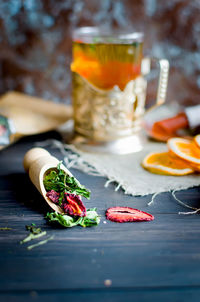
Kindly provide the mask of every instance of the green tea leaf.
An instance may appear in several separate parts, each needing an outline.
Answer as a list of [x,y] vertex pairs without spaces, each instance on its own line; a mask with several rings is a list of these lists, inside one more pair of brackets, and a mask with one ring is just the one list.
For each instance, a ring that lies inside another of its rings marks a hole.
[[66,227],[72,227],[78,225],[79,223],[82,219],[82,217],[76,218],[72,217],[68,215],[62,215],[58,213],[54,212],[52,213],[47,213],[46,218],[47,218],[49,222],[57,222],[63,226]]
[[82,218],[84,219],[79,224],[83,227],[89,227],[97,225],[100,223],[100,216],[97,214],[96,209],[97,208],[92,209],[88,209],[87,212],[86,216]]
[[65,227],[73,227],[77,225],[79,225],[83,227],[88,227],[98,225],[100,222],[100,218],[96,211],[96,208],[92,209],[88,209],[85,217],[81,217],[77,218],[78,217],[72,217],[68,215],[62,215],[58,213],[55,212],[51,213],[47,213],[46,217],[49,222],[56,222],[60,224]]
[[62,180],[59,176],[59,175],[56,171],[52,170],[49,174],[45,175],[45,177],[43,181],[44,183],[45,188],[47,191],[54,190],[57,192],[63,191],[65,189],[65,185]]
[[20,244],[22,244],[34,239],[36,239],[46,235],[46,231],[44,231],[38,234],[35,234],[31,233],[24,239],[21,241],[20,240]]
[[35,244],[28,246],[27,249],[30,250],[38,246],[45,244],[50,240],[54,239],[54,235],[51,236],[46,239],[42,241],[40,241]]
[[33,223],[32,225],[26,225],[26,229],[30,231],[30,232],[34,234],[38,234],[42,232],[42,230],[41,229],[34,226],[33,227]]

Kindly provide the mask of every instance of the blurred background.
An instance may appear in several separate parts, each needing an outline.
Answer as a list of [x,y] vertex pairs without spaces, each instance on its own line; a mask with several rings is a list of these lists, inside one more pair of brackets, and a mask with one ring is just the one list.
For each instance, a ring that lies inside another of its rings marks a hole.
[[[145,54],[161,58],[167,58],[170,62],[171,67],[170,74],[168,94],[167,98],[169,103],[175,101],[182,105],[192,105],[200,103],[200,0],[173,0],[169,1],[161,0],[77,0],[0,0],[0,95],[9,90],[20,91],[32,95],[59,102],[70,103],[71,79],[70,71],[71,53],[71,34],[73,29],[78,26],[89,25],[106,25],[110,27],[144,31],[145,35]],[[156,78],[152,73],[150,89],[148,91],[148,101],[155,99]]]

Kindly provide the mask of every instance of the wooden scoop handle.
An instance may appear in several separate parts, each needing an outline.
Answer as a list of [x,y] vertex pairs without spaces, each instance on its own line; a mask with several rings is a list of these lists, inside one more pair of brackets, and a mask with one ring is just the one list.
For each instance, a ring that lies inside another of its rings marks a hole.
[[24,168],[26,172],[28,172],[30,167],[33,162],[41,157],[46,156],[44,157],[51,156],[49,152],[46,150],[42,148],[33,148],[31,149],[25,154],[23,162]]

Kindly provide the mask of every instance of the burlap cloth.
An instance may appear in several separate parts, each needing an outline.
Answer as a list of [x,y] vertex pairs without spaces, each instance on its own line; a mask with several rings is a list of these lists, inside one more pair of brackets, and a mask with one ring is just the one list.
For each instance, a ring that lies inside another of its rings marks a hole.
[[[105,176],[108,180],[106,186],[111,182],[116,183],[116,191],[121,187],[124,190],[125,194],[144,196],[144,195],[176,190],[186,189],[192,187],[200,185],[200,176],[196,174],[184,176],[168,176],[152,174],[142,168],[141,163],[145,155],[154,151],[165,151],[167,149],[165,144],[148,142],[142,151],[137,153],[125,155],[117,155],[95,154],[83,152],[77,149],[73,146],[65,145],[65,149],[68,154],[65,155],[65,162],[68,168],[73,167],[92,175]],[[72,154],[68,150],[72,150],[76,153]]]
[[[108,186],[110,182],[116,183],[115,190],[122,188],[126,194],[137,195],[141,196],[169,191],[185,189],[200,185],[200,175],[196,174],[184,176],[168,176],[152,174],[141,167],[141,163],[144,157],[149,153],[158,151],[162,152],[167,150],[167,145],[164,143],[148,141],[141,152],[125,155],[98,154],[96,153],[83,152],[72,145],[66,144],[62,144],[61,142],[53,140],[54,141],[44,142],[43,146],[50,144],[60,149],[64,157],[64,161],[68,169],[75,168],[91,175],[102,176],[108,178],[104,186]],[[152,122],[159,119],[173,115],[177,110],[173,104],[173,107],[169,107],[163,106],[160,108],[151,112],[150,114],[146,116],[146,120]]]

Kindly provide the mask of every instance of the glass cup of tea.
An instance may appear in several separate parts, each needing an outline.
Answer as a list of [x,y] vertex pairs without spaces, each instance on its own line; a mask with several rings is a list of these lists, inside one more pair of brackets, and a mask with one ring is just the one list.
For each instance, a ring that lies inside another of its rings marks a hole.
[[[143,45],[144,37],[143,33],[138,32],[128,33],[118,33],[108,32],[96,27],[81,27],[73,31],[73,44],[72,49],[73,59],[71,64],[72,78],[72,99],[74,114],[74,123],[75,137],[73,143],[84,150],[123,154],[141,151],[145,140],[142,134],[142,119],[145,112],[145,108],[147,81],[145,76],[150,72],[150,66],[153,59],[143,57]],[[157,60],[160,69],[156,102],[154,106],[162,105],[165,101],[168,81],[169,62],[165,59]]]

